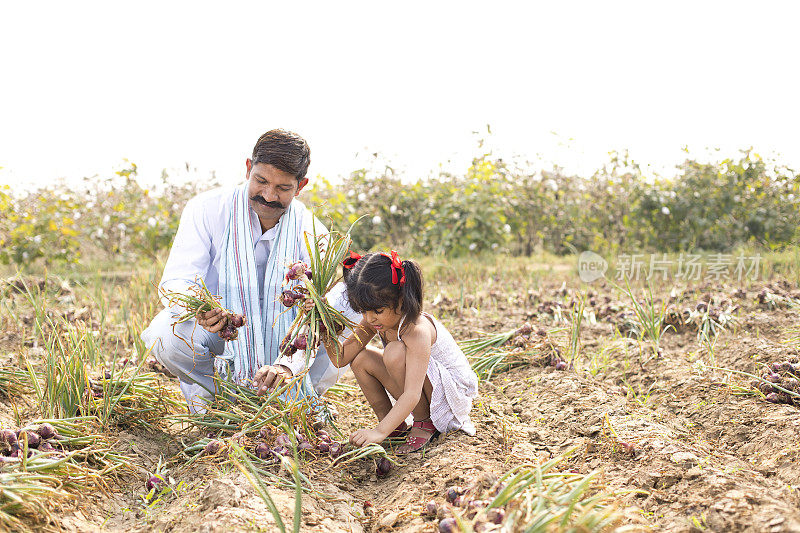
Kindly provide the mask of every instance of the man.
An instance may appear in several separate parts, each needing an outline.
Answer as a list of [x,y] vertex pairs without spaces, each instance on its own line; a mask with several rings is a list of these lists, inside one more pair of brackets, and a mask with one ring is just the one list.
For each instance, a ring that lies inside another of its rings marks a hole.
[[[306,175],[310,160],[310,150],[305,140],[296,134],[283,130],[271,130],[259,138],[246,165],[246,182],[235,188],[220,188],[202,193],[189,201],[184,209],[159,287],[170,291],[184,292],[202,278],[211,293],[220,295],[222,307],[245,315],[247,319],[236,340],[225,342],[219,334],[227,324],[227,315],[218,309],[199,314],[196,319],[172,326],[181,310],[168,307],[160,312],[142,334],[142,339],[159,361],[179,379],[181,388],[192,412],[200,411],[213,394],[214,368],[240,383],[253,382],[261,395],[305,369],[305,358],[298,353],[294,358],[279,356],[279,344],[297,313],[296,309],[287,310],[278,301],[287,266],[297,260],[309,262],[303,232],[328,232],[296,198],[309,181]],[[321,393],[336,380],[337,372],[322,348],[309,369],[302,391],[306,394]],[[358,318],[348,307],[342,308],[340,297],[338,308],[352,318]]]

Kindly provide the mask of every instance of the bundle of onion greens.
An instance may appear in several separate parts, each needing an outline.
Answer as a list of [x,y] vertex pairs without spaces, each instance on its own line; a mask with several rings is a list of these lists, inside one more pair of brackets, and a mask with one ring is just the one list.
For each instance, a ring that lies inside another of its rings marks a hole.
[[476,338],[460,341],[459,345],[469,361],[473,370],[481,381],[488,380],[496,373],[523,366],[534,364],[538,366],[551,366],[558,370],[567,370],[570,366],[561,356],[561,350],[543,328],[536,331],[527,323],[520,327],[503,333],[482,335]]
[[0,367],[0,398],[11,398],[18,397],[31,389],[28,373],[24,370],[10,366]]
[[104,424],[110,422],[120,427],[128,427],[139,425],[150,428],[163,422],[165,416],[185,410],[186,404],[179,392],[167,388],[162,380],[156,374],[148,372],[140,372],[141,364],[139,367],[120,370],[114,369],[94,378],[89,378],[83,399],[87,413],[96,414]]
[[20,471],[6,472],[0,469],[0,529],[4,531],[24,531],[33,529],[32,523],[40,526],[54,522],[50,513],[51,509],[58,500],[66,499],[69,495],[63,490],[61,482],[57,477],[37,472]]
[[132,468],[127,458],[113,450],[114,444],[105,436],[97,434],[101,428],[97,417],[76,417],[69,419],[59,419],[41,420],[15,430],[10,428],[0,429],[0,468],[3,472],[34,471],[63,477],[67,487],[83,488],[88,485],[105,486],[107,481],[115,470]]
[[[307,363],[320,344],[322,335],[337,337],[345,329],[355,327],[354,323],[328,303],[325,296],[338,281],[340,277],[341,264],[349,252],[352,241],[350,234],[357,220],[344,235],[334,231],[327,234],[317,235],[315,223],[312,227],[313,235],[304,234],[310,265],[300,262],[290,265],[286,278],[286,284],[296,283],[281,294],[280,299],[285,306],[291,307],[310,298],[314,305],[309,312],[301,304],[298,314],[281,343],[281,353],[291,355],[298,351],[304,351]],[[339,357],[339,345],[334,345],[337,353],[329,354],[330,358]]]
[[246,317],[229,310],[223,308],[220,303],[220,297],[211,294],[203,280],[198,278],[195,285],[188,288],[189,294],[171,291],[161,288],[162,296],[169,306],[177,306],[182,308],[186,311],[177,318],[173,326],[195,318],[198,314],[216,309],[223,309],[225,313],[226,324],[219,333],[220,337],[227,341],[235,340],[238,336],[238,329],[246,323]]

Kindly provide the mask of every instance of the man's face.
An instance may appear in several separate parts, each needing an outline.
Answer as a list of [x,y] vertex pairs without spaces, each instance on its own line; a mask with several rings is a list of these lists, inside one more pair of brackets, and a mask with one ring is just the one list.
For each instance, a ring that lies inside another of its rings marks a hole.
[[252,164],[249,158],[247,162],[248,194],[250,205],[262,222],[262,226],[272,227],[288,208],[293,198],[297,196],[308,181],[307,179],[298,181],[294,175],[280,170],[271,165],[263,163]]

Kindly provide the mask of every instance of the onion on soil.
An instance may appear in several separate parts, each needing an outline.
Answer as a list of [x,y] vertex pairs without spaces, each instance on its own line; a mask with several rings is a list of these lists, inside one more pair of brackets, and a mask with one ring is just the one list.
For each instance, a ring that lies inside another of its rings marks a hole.
[[18,436],[18,438],[21,444],[27,436],[28,448],[38,448],[42,441],[41,437],[36,433],[32,430],[29,429],[25,430],[21,430]]
[[437,514],[438,509],[438,505],[435,500],[430,500],[425,506],[424,510],[424,514],[428,516],[436,516]]
[[487,513],[487,518],[494,524],[502,524],[505,518],[505,513],[504,509],[500,508],[490,509]]
[[333,441],[335,442],[330,443],[329,446],[329,452],[331,457],[336,458],[340,456],[342,451],[342,445],[338,442]]
[[146,482],[146,489],[149,491],[156,489],[158,490],[165,482],[165,481],[161,476],[157,475],[151,475]]
[[440,533],[454,533],[458,531],[458,527],[455,518],[444,518],[439,522],[438,527]]
[[0,443],[9,447],[16,444],[18,441],[16,433],[10,429],[4,429],[0,431]]
[[272,456],[271,449],[268,444],[264,442],[257,444],[254,450],[254,454],[260,459],[264,460],[269,458]]
[[204,449],[204,454],[209,455],[215,455],[222,451],[225,446],[221,440],[216,439],[209,441],[206,445]]
[[391,471],[392,465],[391,461],[386,457],[382,457],[377,461],[376,468],[376,474],[380,477],[388,475]]
[[41,438],[47,440],[53,438],[57,438],[58,434],[55,428],[51,424],[47,423],[43,423],[37,428],[37,432]]
[[447,489],[445,497],[449,503],[454,503],[459,496],[465,492],[464,488],[459,486],[455,486]]

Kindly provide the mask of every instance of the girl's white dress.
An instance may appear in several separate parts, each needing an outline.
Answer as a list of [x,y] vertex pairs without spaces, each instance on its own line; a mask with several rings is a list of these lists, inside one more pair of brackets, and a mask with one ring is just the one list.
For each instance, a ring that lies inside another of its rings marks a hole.
[[[423,313],[432,323],[436,330],[436,341],[431,347],[431,351],[427,374],[433,388],[430,406],[431,419],[437,430],[442,433],[459,429],[470,435],[474,435],[476,430],[469,417],[472,406],[472,399],[477,396],[478,380],[465,355],[447,329],[431,315]],[[402,327],[403,318],[398,326],[398,339],[400,340],[399,332]]]

